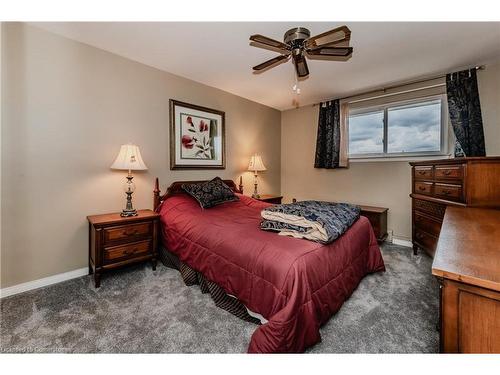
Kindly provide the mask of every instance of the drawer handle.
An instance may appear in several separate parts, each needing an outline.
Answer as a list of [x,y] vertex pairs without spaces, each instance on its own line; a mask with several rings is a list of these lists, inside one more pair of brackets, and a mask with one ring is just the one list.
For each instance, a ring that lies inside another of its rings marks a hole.
[[132,230],[124,230],[123,233],[124,236],[132,236],[137,234],[138,232],[138,230],[136,229]]
[[446,189],[444,189],[443,191],[442,189],[442,194],[445,195],[450,195],[451,193],[451,191]]
[[451,170],[445,170],[444,169],[443,174],[447,176],[451,174]]
[[125,250],[124,253],[126,255],[128,255],[135,254],[138,250],[137,246],[136,248],[130,249]]
[[421,185],[417,188],[421,191],[425,191],[426,189],[426,187],[425,186],[421,186]]
[[420,239],[424,236],[420,233],[417,233],[416,236],[416,238]]
[[424,175],[428,172],[424,170],[420,170],[417,172],[421,175]]

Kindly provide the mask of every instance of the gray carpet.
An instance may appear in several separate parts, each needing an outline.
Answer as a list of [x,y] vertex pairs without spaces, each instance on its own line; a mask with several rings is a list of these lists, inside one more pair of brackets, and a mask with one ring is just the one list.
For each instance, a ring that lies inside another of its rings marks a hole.
[[[186,287],[177,271],[160,266],[153,272],[149,265],[139,265],[103,277],[101,289],[95,289],[89,276],[83,277],[3,299],[1,303],[1,317],[0,348],[2,352],[57,352],[196,353],[245,352],[256,325],[242,321],[214,305],[209,295],[202,294],[198,286]],[[436,327],[438,316],[438,286],[430,273],[431,259],[425,255],[413,256],[410,248],[384,244],[382,251],[388,272],[367,276],[337,314],[321,328],[322,342],[307,350],[312,353],[419,353],[438,352],[438,334]]]

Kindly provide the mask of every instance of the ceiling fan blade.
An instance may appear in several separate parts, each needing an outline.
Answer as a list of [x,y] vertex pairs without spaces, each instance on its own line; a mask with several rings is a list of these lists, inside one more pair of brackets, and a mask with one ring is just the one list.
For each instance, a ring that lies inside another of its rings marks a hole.
[[289,50],[289,47],[285,44],[276,40],[269,38],[259,34],[257,34],[250,36],[250,40],[254,42],[268,46],[282,50],[287,51]]
[[350,40],[351,30],[346,26],[343,26],[336,28],[312,37],[311,37],[305,41],[305,45],[306,49],[314,49],[314,48],[326,45],[332,45],[336,43],[348,42]]
[[309,72],[307,64],[305,57],[302,54],[298,54],[293,56],[294,63],[297,74],[299,78],[305,77],[309,75]]
[[351,55],[353,51],[353,47],[320,47],[312,50],[307,51],[307,55],[320,56],[345,57],[347,57]]
[[349,47],[350,41],[349,39],[344,39],[346,40],[340,40],[334,41],[330,43],[322,44],[318,46],[311,48],[306,48],[306,51],[313,51],[320,48],[327,47]]
[[289,55],[280,55],[272,59],[266,61],[258,65],[253,67],[253,70],[259,71],[269,67],[275,64],[284,60],[287,60],[289,57]]

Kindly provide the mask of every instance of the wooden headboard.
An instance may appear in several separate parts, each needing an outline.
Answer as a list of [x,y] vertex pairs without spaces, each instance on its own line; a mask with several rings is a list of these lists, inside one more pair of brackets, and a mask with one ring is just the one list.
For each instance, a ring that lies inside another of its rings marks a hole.
[[[153,206],[155,211],[160,204],[166,199],[171,196],[178,194],[184,193],[181,187],[184,183],[192,184],[203,183],[208,181],[176,181],[171,184],[166,191],[162,196],[159,187],[159,180],[157,177],[155,180],[155,185],[153,193]],[[223,182],[231,188],[235,192],[243,194],[243,189],[242,178],[240,175],[239,183],[238,187],[232,180],[223,180]]]

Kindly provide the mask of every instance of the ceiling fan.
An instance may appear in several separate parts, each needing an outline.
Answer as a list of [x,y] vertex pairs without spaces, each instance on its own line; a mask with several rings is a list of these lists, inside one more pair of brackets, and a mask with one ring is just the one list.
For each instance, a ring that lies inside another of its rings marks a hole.
[[258,34],[250,36],[250,41],[254,42],[254,46],[262,48],[271,49],[280,53],[280,55],[253,67],[253,71],[261,71],[286,60],[292,57],[297,75],[300,79],[309,75],[309,71],[306,60],[306,56],[310,58],[321,58],[336,59],[343,58],[342,61],[351,57],[354,48],[349,46],[351,31],[347,26],[342,26],[315,36],[311,37],[308,29],[301,27],[294,28],[287,31],[284,36],[284,42],[280,42],[262,35]]

